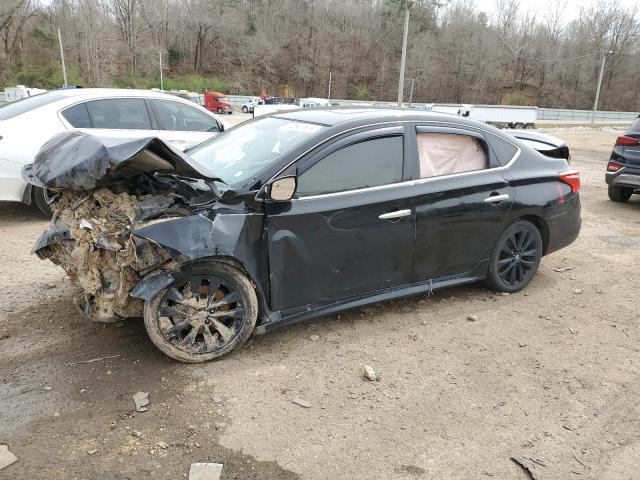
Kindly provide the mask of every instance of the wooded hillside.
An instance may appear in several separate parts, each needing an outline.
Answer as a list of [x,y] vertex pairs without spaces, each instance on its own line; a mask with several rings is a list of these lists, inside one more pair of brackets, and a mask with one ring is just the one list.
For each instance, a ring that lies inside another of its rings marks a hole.
[[[62,85],[56,29],[62,31],[69,83],[87,86],[159,87],[158,52],[163,51],[165,88],[214,89],[230,93],[326,97],[329,72],[333,75],[332,97],[373,100],[396,100],[404,0],[0,0],[0,87],[17,83],[46,88]],[[593,7],[581,9],[576,20],[563,24],[565,3],[559,0],[554,8],[534,15],[525,9],[534,2],[499,0],[491,15],[477,10],[471,0],[417,0],[411,12],[405,93],[408,100],[411,78],[415,78],[414,102],[525,103],[532,101],[540,107],[591,108],[603,50],[608,52],[600,109],[640,111],[640,14],[613,1],[602,1]]]

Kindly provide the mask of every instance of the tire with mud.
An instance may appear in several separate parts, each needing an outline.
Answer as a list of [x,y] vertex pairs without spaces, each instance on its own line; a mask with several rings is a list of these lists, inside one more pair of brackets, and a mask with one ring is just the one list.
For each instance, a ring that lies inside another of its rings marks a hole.
[[180,274],[175,274],[176,280],[150,300],[145,302],[144,311],[144,321],[147,332],[152,342],[164,353],[170,357],[186,363],[202,363],[222,357],[243,345],[254,331],[258,315],[258,302],[255,290],[250,280],[243,272],[229,264],[212,260],[194,262],[184,266]]

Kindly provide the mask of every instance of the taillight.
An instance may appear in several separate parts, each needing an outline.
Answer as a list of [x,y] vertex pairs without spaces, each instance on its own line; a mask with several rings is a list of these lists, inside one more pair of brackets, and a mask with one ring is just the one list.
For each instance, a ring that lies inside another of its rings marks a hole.
[[558,173],[559,180],[565,183],[571,187],[571,191],[575,193],[580,190],[580,179],[579,172],[573,169]]
[[625,146],[640,145],[640,139],[635,138],[623,135],[618,137],[616,141],[615,146]]
[[608,162],[607,169],[608,172],[615,172],[623,168],[623,165],[613,162],[609,161],[611,162]]

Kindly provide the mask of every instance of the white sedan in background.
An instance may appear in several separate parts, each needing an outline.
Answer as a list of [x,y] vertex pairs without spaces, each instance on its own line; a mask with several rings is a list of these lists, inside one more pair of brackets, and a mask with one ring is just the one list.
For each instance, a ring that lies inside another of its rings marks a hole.
[[32,163],[40,147],[54,135],[65,130],[79,130],[107,137],[126,138],[158,137],[184,150],[202,142],[224,130],[225,124],[215,115],[193,102],[159,92],[147,90],[111,89],[61,89],[31,97],[0,107],[0,201],[15,201],[30,204],[35,203],[44,213],[49,213],[49,198],[46,191],[33,187],[22,180],[21,169],[26,164]]

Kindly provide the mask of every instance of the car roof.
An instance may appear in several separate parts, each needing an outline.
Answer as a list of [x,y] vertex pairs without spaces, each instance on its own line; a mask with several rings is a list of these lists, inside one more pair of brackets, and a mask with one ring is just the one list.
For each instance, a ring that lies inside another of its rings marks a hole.
[[[65,89],[50,90],[49,93],[54,93],[57,95],[68,97],[115,96],[133,96],[137,97],[141,96],[152,97],[165,97],[169,95],[160,91],[145,89],[128,89],[106,88],[63,88]],[[172,94],[171,97],[175,97]]]
[[285,112],[272,114],[277,118],[313,123],[330,126],[346,123],[359,124],[365,125],[374,122],[415,121],[450,122],[455,119],[455,123],[477,128],[495,130],[482,122],[451,114],[422,111],[412,109],[402,108],[352,107],[334,107],[332,108],[311,108],[296,110],[290,110]]

